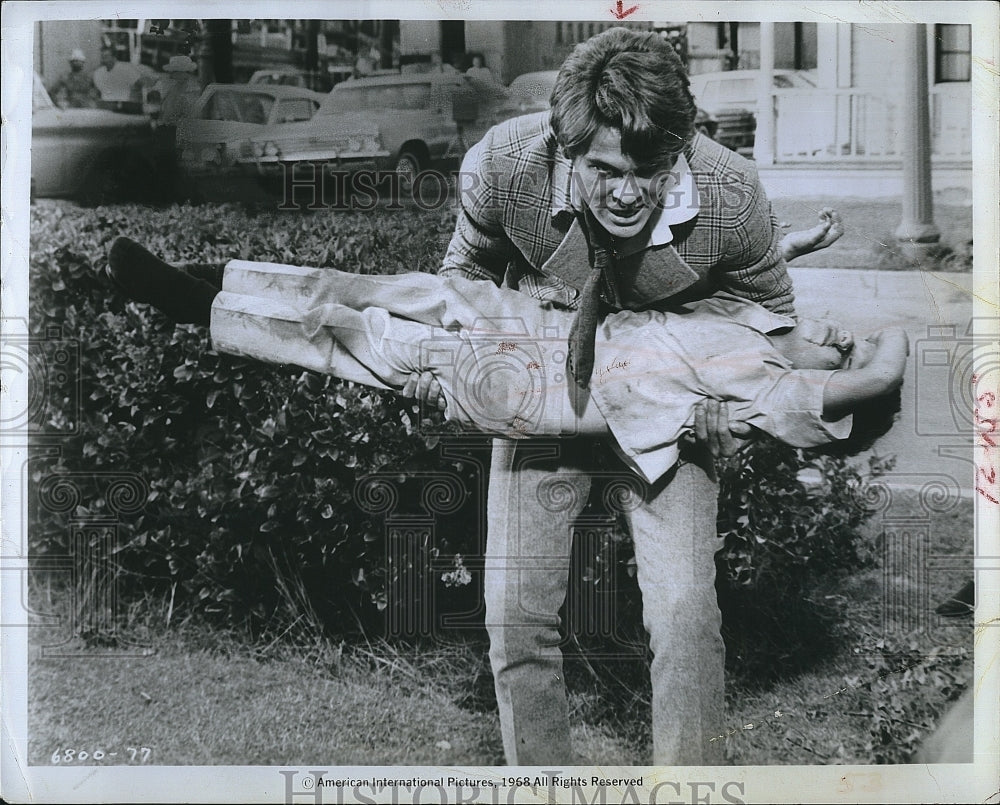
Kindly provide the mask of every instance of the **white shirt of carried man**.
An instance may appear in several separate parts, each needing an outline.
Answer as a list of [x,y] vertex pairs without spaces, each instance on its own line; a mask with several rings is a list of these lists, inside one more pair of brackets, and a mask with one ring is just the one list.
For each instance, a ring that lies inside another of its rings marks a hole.
[[[766,334],[795,326],[795,319],[770,312],[759,305],[726,293],[690,303],[673,312],[625,311],[609,314],[596,331],[594,372],[589,393],[614,434],[613,447],[626,464],[648,482],[655,482],[678,461],[680,434],[692,426],[694,405],[709,396],[729,402],[731,416],[764,430],[794,446],[813,446],[848,437],[854,419],[849,415],[833,423],[822,419],[823,392],[831,373],[815,370],[795,370]],[[684,154],[680,155],[660,186],[660,202],[643,231],[616,246],[623,257],[673,242],[671,226],[690,221],[699,211],[699,190]],[[570,198],[578,210],[583,204],[576,182],[571,183]]]

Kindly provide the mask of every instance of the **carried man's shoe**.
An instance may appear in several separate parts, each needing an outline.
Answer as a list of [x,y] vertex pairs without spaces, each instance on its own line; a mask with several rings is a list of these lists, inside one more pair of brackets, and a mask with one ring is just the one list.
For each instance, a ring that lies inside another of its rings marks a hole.
[[216,285],[161,260],[137,243],[126,237],[117,237],[109,250],[107,267],[105,272],[113,284],[126,296],[134,301],[152,305],[176,322],[209,326],[212,304],[220,289]]

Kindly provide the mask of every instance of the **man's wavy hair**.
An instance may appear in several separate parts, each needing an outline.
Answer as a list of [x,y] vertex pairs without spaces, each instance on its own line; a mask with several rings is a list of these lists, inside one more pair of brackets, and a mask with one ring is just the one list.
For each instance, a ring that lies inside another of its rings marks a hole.
[[623,153],[640,164],[661,164],[669,161],[682,150],[693,135],[696,110],[685,68],[671,45],[654,32],[639,32],[616,26],[577,45],[560,69],[551,97],[551,125],[565,154],[572,158],[585,154],[598,129],[605,126],[621,131]]

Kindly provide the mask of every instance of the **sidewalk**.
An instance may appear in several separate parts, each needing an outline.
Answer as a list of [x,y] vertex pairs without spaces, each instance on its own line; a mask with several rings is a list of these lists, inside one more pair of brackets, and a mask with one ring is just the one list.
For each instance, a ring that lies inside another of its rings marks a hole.
[[[765,185],[775,214],[781,224],[790,224],[786,232],[815,226],[819,210],[826,206],[832,207],[840,213],[845,229],[844,235],[829,248],[797,260],[794,265],[818,266],[832,268],[878,268],[880,259],[892,259],[895,229],[900,224],[902,213],[901,201],[841,198],[818,195],[814,197],[789,197],[778,195]],[[973,237],[972,206],[964,204],[945,204],[936,202],[933,210],[935,223],[941,232],[941,243],[957,251],[965,247]]]
[[[898,198],[904,191],[902,164],[900,160],[890,160],[883,163],[860,162],[829,165],[794,163],[758,166],[760,177],[772,198],[783,196],[799,197],[811,194],[837,198],[856,198],[875,199]],[[971,159],[964,158],[950,159],[935,158],[932,162],[932,183],[935,194],[935,203],[943,199],[971,201],[974,175]]]
[[[877,443],[876,452],[881,455],[896,454],[897,462],[889,481],[892,486],[924,488],[927,483],[939,483],[956,494],[961,489],[968,495],[973,481],[972,446],[972,354],[973,274],[908,271],[885,271],[794,267],[790,268],[796,292],[796,307],[800,316],[834,319],[862,335],[884,326],[902,326],[911,338],[911,349],[902,394],[902,409],[896,425]],[[977,322],[977,328],[997,331],[996,318]]]

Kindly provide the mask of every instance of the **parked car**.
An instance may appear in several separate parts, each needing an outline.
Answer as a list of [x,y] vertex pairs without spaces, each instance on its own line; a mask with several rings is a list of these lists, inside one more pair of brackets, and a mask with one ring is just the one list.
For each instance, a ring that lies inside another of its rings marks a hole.
[[[508,88],[509,99],[497,109],[497,122],[506,118],[542,111],[549,108],[549,100],[558,75],[558,70],[549,70],[522,74],[513,79]],[[714,117],[698,107],[694,126],[709,137],[715,137],[718,124]]]
[[248,84],[253,85],[275,85],[292,86],[310,89],[318,92],[327,93],[337,84],[352,77],[354,69],[353,65],[329,63],[325,70],[311,71],[290,67],[280,67],[258,70],[251,75]]
[[[718,122],[716,140],[733,150],[746,155],[752,155],[755,136],[758,93],[759,70],[736,70],[706,73],[690,76],[691,88],[699,107],[706,109]],[[806,71],[774,70],[773,85],[776,89],[816,88],[815,75]]]
[[250,138],[261,130],[283,127],[310,120],[326,96],[305,88],[275,84],[242,85],[226,84],[209,84],[202,93],[188,117],[177,125],[176,143],[181,169],[193,174],[212,173],[226,170],[242,160],[252,159],[254,155],[249,145]]
[[545,110],[549,108],[549,99],[558,74],[557,70],[549,70],[522,74],[513,79],[508,87],[508,101],[499,106],[496,113],[497,121],[513,117]]
[[150,118],[140,114],[126,114],[99,108],[59,108],[52,101],[39,75],[33,77],[31,161],[31,192],[33,197],[72,197],[91,204],[138,198],[151,192],[157,162]]
[[507,97],[502,89],[490,96],[461,73],[438,73],[393,74],[349,80],[336,85],[326,97],[312,120],[293,126],[281,127],[271,126],[252,138],[260,171],[276,173],[281,163],[328,162],[340,169],[351,170],[367,166],[379,170],[393,170],[410,180],[420,171],[431,166],[456,167],[467,147],[480,139],[492,121],[492,108]]

